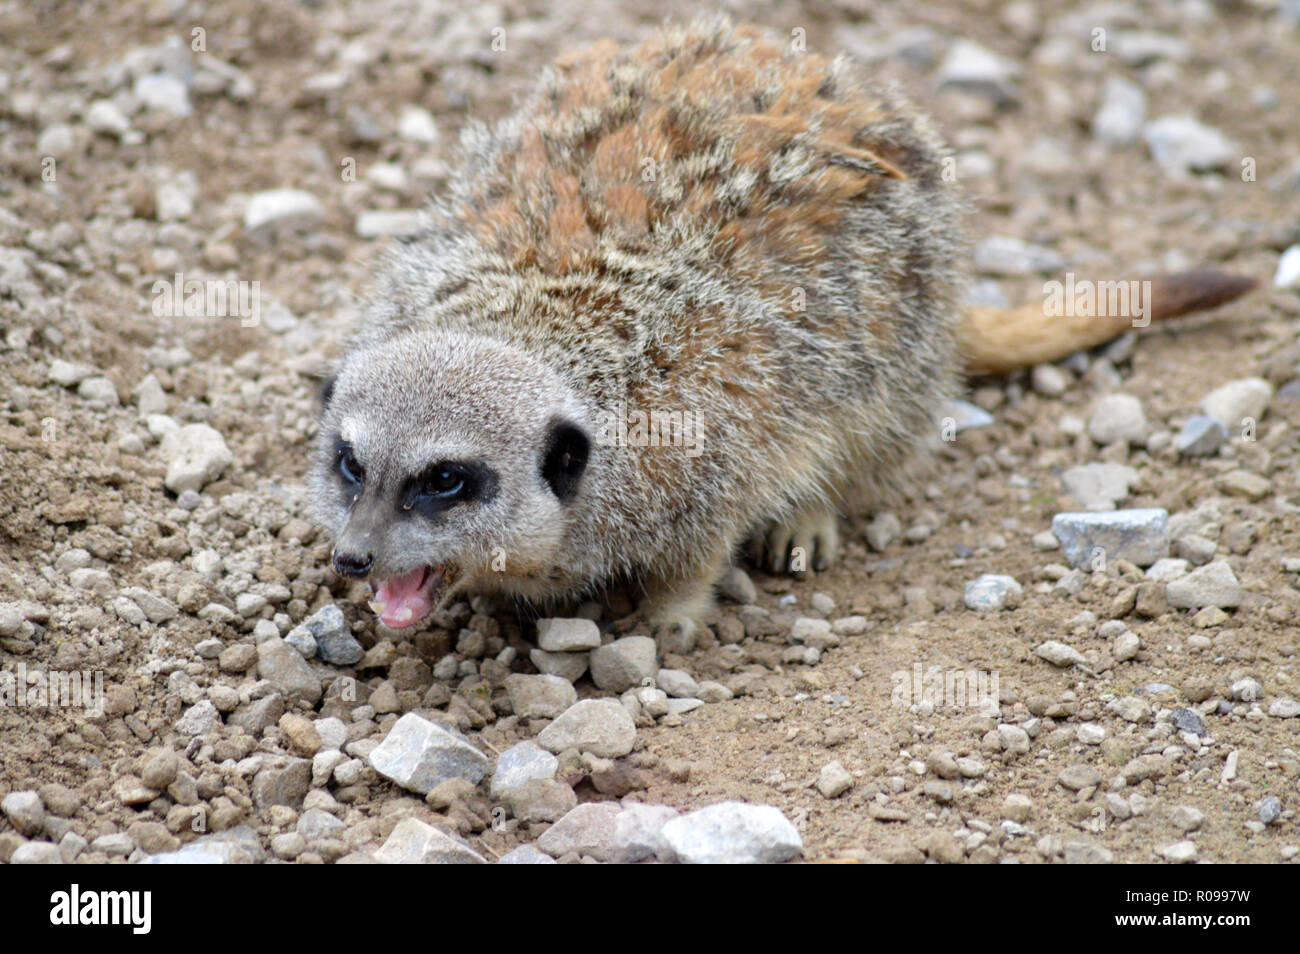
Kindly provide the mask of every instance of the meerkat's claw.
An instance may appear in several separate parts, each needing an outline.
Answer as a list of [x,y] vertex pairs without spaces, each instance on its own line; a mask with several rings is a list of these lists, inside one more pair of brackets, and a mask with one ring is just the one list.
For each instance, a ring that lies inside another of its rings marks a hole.
[[837,559],[840,545],[837,514],[832,510],[819,508],[802,511],[785,521],[772,522],[766,529],[755,534],[750,541],[750,557],[755,564],[774,573],[803,573],[810,569],[819,571],[829,568]]

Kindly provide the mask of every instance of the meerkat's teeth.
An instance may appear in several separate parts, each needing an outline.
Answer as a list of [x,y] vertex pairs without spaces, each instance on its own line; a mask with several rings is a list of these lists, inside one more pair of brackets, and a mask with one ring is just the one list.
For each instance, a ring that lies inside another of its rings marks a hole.
[[381,615],[385,612],[387,605],[387,601],[374,600],[370,600],[367,605],[376,615]]

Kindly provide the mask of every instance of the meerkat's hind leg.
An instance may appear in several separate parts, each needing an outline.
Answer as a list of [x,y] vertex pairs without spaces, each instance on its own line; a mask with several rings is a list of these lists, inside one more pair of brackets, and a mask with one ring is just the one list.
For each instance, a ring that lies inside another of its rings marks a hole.
[[774,573],[800,573],[812,569],[820,571],[829,568],[838,558],[840,547],[837,511],[829,507],[815,504],[801,509],[785,520],[773,521],[758,529],[750,539],[749,553],[753,564]]

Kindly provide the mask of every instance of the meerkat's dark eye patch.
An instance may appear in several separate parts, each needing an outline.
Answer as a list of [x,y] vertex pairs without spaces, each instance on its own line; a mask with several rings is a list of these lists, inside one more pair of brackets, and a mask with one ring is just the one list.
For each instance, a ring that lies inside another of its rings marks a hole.
[[318,396],[322,411],[327,409],[332,399],[337,379],[337,374],[331,374],[322,380],[319,386]]
[[335,453],[338,473],[345,484],[359,489],[364,482],[365,470],[356,457],[351,444],[338,438],[335,448]]
[[586,468],[590,452],[590,440],[583,430],[568,421],[555,421],[551,425],[541,462],[541,475],[560,502],[568,503],[576,495],[579,483]]
[[475,501],[486,503],[495,497],[497,486],[497,475],[491,468],[480,462],[441,461],[431,465],[407,481],[402,491],[401,504],[404,510],[417,510],[428,516],[441,512],[460,502]]

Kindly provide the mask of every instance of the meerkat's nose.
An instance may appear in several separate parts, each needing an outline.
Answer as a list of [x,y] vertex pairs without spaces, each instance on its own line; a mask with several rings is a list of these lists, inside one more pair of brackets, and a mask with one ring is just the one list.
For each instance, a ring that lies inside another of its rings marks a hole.
[[336,572],[345,577],[360,578],[367,576],[374,565],[374,553],[359,554],[337,550],[333,551],[332,560]]

